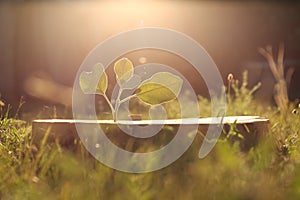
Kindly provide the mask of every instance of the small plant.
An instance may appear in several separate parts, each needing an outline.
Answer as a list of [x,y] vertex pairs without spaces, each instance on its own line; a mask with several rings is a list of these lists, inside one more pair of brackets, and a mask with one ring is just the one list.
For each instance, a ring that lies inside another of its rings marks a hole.
[[[227,85],[225,85],[222,92],[225,93],[224,98],[226,97],[226,116],[241,115],[261,115],[261,107],[257,103],[254,98],[254,94],[261,86],[260,82],[256,83],[253,87],[249,87],[248,82],[248,71],[244,71],[242,74],[242,80],[237,80],[231,72],[227,77]],[[211,102],[224,102],[223,96],[210,99],[210,100],[202,96],[198,96],[199,104],[199,108],[201,108],[201,115],[207,117],[212,116],[210,115],[211,109]],[[216,113],[220,113],[217,110]]]
[[[127,58],[123,58],[114,63],[114,70],[119,88],[118,94],[113,105],[107,96],[106,93],[108,85],[108,78],[103,66],[101,63],[97,63],[93,68],[91,72],[85,72],[85,71],[80,74],[79,81],[80,87],[84,94],[96,94],[101,95],[104,97],[111,109],[114,121],[118,120],[117,119],[118,111],[121,104],[129,100],[134,97],[138,98],[143,102],[152,106],[159,105],[167,102],[177,98],[181,90],[182,84],[183,82],[181,78],[168,72],[160,72],[153,74],[153,76],[146,80],[142,82],[140,77],[134,73],[134,67],[131,61]],[[121,98],[122,92],[125,90],[134,90],[134,93],[131,95],[122,99]]]
[[254,93],[260,88],[261,84],[260,82],[251,88],[248,88],[248,72],[244,71],[242,75],[242,79],[241,83],[231,74],[228,75],[228,84],[226,94],[227,101],[228,111],[227,110],[228,115],[243,115],[256,114],[254,113],[253,112],[254,108],[258,108],[254,101],[253,96]]
[[300,156],[299,129],[300,125],[299,110],[299,105],[297,105],[297,107],[292,110],[293,111],[285,113],[285,118],[282,118],[282,115],[277,115],[273,114],[272,119],[273,117],[273,125],[271,126],[272,138],[273,136],[275,142],[278,155],[278,162],[281,163],[287,163],[291,161],[298,163],[300,163]]

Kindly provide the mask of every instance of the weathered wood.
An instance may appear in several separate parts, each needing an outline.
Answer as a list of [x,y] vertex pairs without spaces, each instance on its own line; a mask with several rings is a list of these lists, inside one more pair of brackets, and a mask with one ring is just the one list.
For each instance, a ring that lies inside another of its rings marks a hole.
[[[182,119],[160,120],[139,120],[141,121],[121,120],[116,122],[112,120],[85,120],[63,119],[49,119],[33,120],[33,141],[38,147],[47,132],[49,132],[47,140],[48,144],[53,144],[56,140],[62,146],[69,149],[74,149],[80,142],[80,140],[76,130],[75,124],[99,124],[109,139],[122,148],[126,149],[129,141],[134,139],[135,147],[134,149],[138,149],[143,144],[155,144],[156,147],[162,146],[170,141],[176,133],[176,131],[180,125],[187,126],[194,125],[198,125],[198,130],[205,135],[206,132],[209,125],[216,126],[220,124],[221,119],[224,125],[223,129],[225,134],[229,131],[231,127],[234,123],[239,133],[245,138],[241,139],[236,136],[231,137],[231,141],[241,140],[240,144],[241,150],[247,150],[258,143],[261,136],[263,136],[267,129],[268,119],[255,116],[230,116],[222,118],[223,119],[217,118]],[[156,135],[149,138],[134,138],[124,133],[117,125],[136,126],[147,126],[147,125],[163,127],[161,131]],[[201,143],[204,140],[200,133],[195,139]]]

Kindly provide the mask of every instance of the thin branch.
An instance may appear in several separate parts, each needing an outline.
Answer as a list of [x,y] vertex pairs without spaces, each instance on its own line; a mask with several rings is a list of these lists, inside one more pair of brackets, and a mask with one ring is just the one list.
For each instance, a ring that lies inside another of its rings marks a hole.
[[288,69],[286,73],[286,78],[287,86],[289,89],[291,81],[292,77],[292,76],[294,73],[295,69],[292,67],[288,68]]
[[280,80],[280,76],[277,70],[276,63],[275,63],[271,53],[262,48],[259,48],[258,50],[261,55],[263,55],[268,62],[270,69],[271,70],[273,74],[275,79],[278,81]]
[[268,46],[264,49],[265,48],[259,48],[258,50],[261,55],[264,56],[268,63],[271,71],[276,81],[275,85],[274,86],[274,98],[277,105],[280,110],[281,113],[285,114],[288,108],[289,98],[288,100],[287,82],[284,76],[284,67],[283,63],[284,55],[284,48],[283,44],[279,45],[278,53],[277,62],[276,64],[275,59],[272,52],[272,47]]
[[136,96],[138,95],[135,94],[133,95],[131,95],[119,101],[119,104],[121,104],[127,101]]
[[114,117],[115,114],[115,110],[110,101],[106,95],[106,94],[101,95],[104,97],[110,107],[110,108]]
[[282,77],[284,77],[284,69],[283,65],[284,53],[284,45],[282,43],[279,45],[278,56],[277,60],[278,68],[279,76]]

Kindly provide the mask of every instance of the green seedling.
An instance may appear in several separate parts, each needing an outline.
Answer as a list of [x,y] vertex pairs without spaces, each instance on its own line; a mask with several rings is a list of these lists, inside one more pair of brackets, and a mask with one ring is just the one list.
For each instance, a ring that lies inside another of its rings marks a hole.
[[[134,97],[138,98],[143,102],[151,106],[160,105],[167,102],[177,98],[181,90],[183,81],[181,78],[175,75],[168,72],[158,72],[152,75],[149,79],[142,81],[140,77],[134,73],[134,68],[133,64],[129,59],[125,58],[120,58],[114,65],[114,71],[119,89],[117,97],[115,100],[115,104],[113,105],[111,100],[107,97],[106,93],[108,85],[108,77],[105,71],[104,67],[101,63],[97,63],[90,72],[85,72],[85,71],[80,74],[79,81],[80,87],[84,94],[94,94],[101,95],[104,97],[111,109],[114,121],[116,121],[119,108],[121,104],[129,100]],[[135,90],[133,94],[122,99],[121,100],[121,95],[123,91],[128,89]]]

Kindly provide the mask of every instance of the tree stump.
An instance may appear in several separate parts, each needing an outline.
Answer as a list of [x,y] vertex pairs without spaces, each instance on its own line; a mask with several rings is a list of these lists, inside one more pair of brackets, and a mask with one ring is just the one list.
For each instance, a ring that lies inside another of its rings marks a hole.
[[[179,126],[183,126],[187,127],[192,126],[198,126],[198,133],[196,136],[195,140],[198,145],[202,143],[206,132],[209,126],[220,126],[213,118],[200,118],[198,119],[182,119],[160,120],[144,120],[136,121],[124,120],[116,122],[112,120],[85,120],[63,119],[44,119],[34,120],[32,130],[33,143],[38,147],[41,145],[43,138],[47,137],[47,144],[50,145],[57,143],[62,147],[72,151],[78,149],[82,139],[77,135],[76,124],[99,125],[106,135],[113,143],[121,148],[132,151],[142,151],[140,147],[144,145],[152,145],[158,149],[165,145],[172,140]],[[223,129],[221,136],[221,138],[228,137],[232,143],[238,140],[240,141],[240,147],[242,151],[246,151],[257,144],[262,136],[263,137],[268,129],[268,119],[256,116],[228,116],[223,118],[222,117]],[[161,131],[157,131],[157,134],[150,137],[140,138],[136,138],[125,133],[118,125],[134,128],[144,126],[152,126]]]

